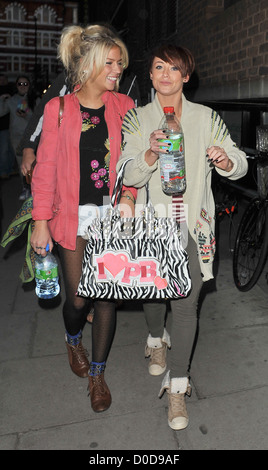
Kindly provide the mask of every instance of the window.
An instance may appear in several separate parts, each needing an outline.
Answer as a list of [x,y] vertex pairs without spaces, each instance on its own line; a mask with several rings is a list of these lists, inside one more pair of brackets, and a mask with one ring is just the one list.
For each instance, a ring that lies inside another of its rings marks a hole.
[[56,39],[55,34],[52,33],[54,32],[37,31],[37,48],[40,49],[51,49],[55,50],[55,44]]
[[43,35],[43,39],[42,43],[44,48],[49,48],[50,46],[50,37],[49,33],[44,33]]
[[8,5],[6,8],[6,20],[10,22],[24,22],[26,16],[25,11],[23,6],[19,5],[16,2],[11,5]]
[[21,30],[11,30],[7,32],[7,45],[10,47],[21,47],[25,45],[25,39],[24,32]]
[[12,40],[13,44],[11,45],[15,46],[19,46],[20,44],[20,36],[19,31],[14,31],[13,34],[13,42]]
[[35,16],[37,18],[37,22],[41,24],[55,24],[56,22],[56,13],[52,8],[45,5],[36,9]]

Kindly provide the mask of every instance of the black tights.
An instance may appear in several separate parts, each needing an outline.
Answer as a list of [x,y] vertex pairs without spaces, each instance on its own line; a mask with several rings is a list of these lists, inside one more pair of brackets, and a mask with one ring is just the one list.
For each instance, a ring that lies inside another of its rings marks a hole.
[[[59,251],[64,281],[66,299],[63,308],[63,317],[66,330],[70,335],[75,336],[84,328],[86,322],[86,318],[92,303],[90,300],[76,295],[77,289],[81,274],[81,270],[84,250],[87,242],[81,237],[77,237],[76,248],[74,252],[59,246]],[[92,362],[103,362],[107,359],[114,335],[116,320],[115,302],[111,301],[94,301],[94,314],[92,328]]]

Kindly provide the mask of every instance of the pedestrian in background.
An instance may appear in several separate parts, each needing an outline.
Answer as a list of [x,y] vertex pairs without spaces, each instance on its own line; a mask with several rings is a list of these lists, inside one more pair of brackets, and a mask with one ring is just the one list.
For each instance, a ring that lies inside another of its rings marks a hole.
[[[9,127],[10,115],[9,111],[0,117],[0,179],[8,179],[14,170],[15,156],[10,140]],[[8,83],[8,79],[6,75],[0,73],[0,96],[8,97],[12,96],[13,92],[12,85]]]
[[[12,144],[13,150],[16,156],[19,169],[20,169],[22,161],[22,154],[17,150],[27,125],[31,118],[33,113],[36,101],[33,90],[31,88],[30,80],[25,74],[20,74],[16,80],[16,92],[12,97],[8,94],[3,94],[0,98],[0,116],[3,116],[9,112],[10,118],[9,128],[11,144]],[[22,189],[22,191],[19,197],[20,200],[24,200],[30,196],[30,188],[27,184],[23,175],[20,170]]]

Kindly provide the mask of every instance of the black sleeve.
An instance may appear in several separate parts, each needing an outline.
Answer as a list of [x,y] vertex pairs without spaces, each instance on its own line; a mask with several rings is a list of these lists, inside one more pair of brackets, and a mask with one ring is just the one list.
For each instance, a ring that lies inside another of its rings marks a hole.
[[33,115],[28,124],[25,130],[22,138],[18,147],[19,154],[22,155],[23,149],[26,148],[32,148],[36,152],[40,138],[42,128],[43,116],[44,108],[48,101],[57,96],[66,94],[70,91],[68,87],[66,77],[63,71],[56,79],[49,88],[47,92],[43,95],[41,101],[36,107],[34,111]]

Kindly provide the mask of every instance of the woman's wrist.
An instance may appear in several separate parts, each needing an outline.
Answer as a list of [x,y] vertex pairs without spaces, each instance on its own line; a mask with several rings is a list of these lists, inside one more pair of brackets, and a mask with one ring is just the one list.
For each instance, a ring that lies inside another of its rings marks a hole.
[[46,227],[48,223],[48,221],[46,220],[34,220],[35,227]]
[[133,202],[134,205],[136,202],[132,194],[126,193],[126,191],[123,191],[122,196],[121,194],[121,198],[123,197],[127,199],[128,200]]
[[145,159],[146,163],[150,166],[154,165],[155,163],[159,157],[157,154],[150,149],[148,149],[145,153]]
[[232,160],[230,159],[229,158],[228,164],[226,170],[228,172],[230,172],[233,168],[234,164]]

